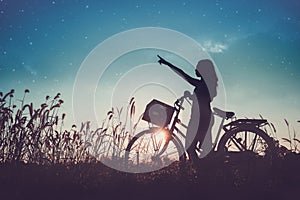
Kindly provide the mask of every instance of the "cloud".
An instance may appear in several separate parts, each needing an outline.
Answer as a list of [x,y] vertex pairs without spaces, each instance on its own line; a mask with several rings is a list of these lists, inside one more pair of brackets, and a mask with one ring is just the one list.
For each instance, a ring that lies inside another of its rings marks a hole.
[[228,48],[227,45],[226,45],[219,43],[215,43],[209,40],[210,41],[205,41],[203,44],[203,46],[204,50],[210,53],[223,53]]

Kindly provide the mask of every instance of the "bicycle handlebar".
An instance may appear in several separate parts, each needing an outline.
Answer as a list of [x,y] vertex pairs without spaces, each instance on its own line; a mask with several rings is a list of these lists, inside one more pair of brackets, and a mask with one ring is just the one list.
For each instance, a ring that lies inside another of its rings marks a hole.
[[176,105],[181,109],[183,109],[182,104],[184,99],[186,99],[188,103],[189,102],[191,104],[188,100],[189,97],[191,100],[192,95],[189,91],[185,90],[187,91],[184,91],[184,95],[175,101],[177,102],[173,103]]

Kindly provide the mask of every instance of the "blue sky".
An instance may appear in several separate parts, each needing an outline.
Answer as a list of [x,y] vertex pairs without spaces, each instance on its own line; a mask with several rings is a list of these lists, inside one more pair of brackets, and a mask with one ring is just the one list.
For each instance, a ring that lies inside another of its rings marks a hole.
[[79,67],[90,51],[103,41],[113,35],[130,29],[144,27],[162,27],[178,31],[189,36],[202,45],[214,61],[222,75],[227,97],[227,109],[236,111],[238,117],[256,117],[260,114],[267,118],[279,127],[283,127],[283,119],[287,119],[299,129],[296,120],[300,120],[300,96],[299,92],[300,74],[300,3],[296,0],[290,0],[220,1],[205,0],[175,1],[170,0],[160,1],[59,1],[33,0],[29,1],[5,0],[0,0],[0,91],[6,92],[13,88],[21,95],[24,89],[29,88],[31,92],[30,99],[39,103],[43,97],[49,94],[54,96],[58,92],[62,92],[66,109],[70,111],[72,87]]

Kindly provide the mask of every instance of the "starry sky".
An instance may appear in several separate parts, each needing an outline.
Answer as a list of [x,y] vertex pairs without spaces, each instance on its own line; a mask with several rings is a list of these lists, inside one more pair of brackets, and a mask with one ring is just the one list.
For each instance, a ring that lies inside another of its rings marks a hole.
[[65,102],[64,108],[71,117],[72,89],[77,72],[86,57],[97,45],[113,35],[131,29],[145,27],[160,27],[175,30],[192,38],[200,44],[212,58],[221,73],[226,93],[226,108],[235,111],[239,117],[256,117],[260,114],[271,121],[282,131],[281,136],[286,138],[286,130],[282,120],[287,119],[298,130],[300,125],[295,121],[300,120],[300,95],[299,91],[300,75],[300,2],[296,0],[256,0],[252,1],[240,0],[225,1],[219,0],[192,0],[188,1],[168,0],[128,0],[124,1],[104,0],[99,1],[85,0],[80,1],[62,0],[41,0],[0,0],[0,91],[6,92],[13,88],[21,97],[25,88],[30,89],[31,93],[27,99],[39,103],[48,94],[55,96],[56,92],[61,92]]

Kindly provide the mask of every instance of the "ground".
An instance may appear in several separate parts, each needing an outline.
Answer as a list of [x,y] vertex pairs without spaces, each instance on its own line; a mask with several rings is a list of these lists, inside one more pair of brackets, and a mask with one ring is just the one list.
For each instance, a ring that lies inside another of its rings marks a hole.
[[300,154],[291,153],[281,157],[276,157],[272,162],[257,158],[244,156],[242,154],[220,159],[220,158],[203,159],[193,167],[189,162],[184,164],[176,162],[165,168],[155,172],[143,174],[130,174],[114,170],[107,167],[100,163],[60,164],[43,165],[31,164],[27,164],[20,162],[0,163],[0,188],[2,199],[112,199],[221,199],[292,199],[299,197],[300,179]]

